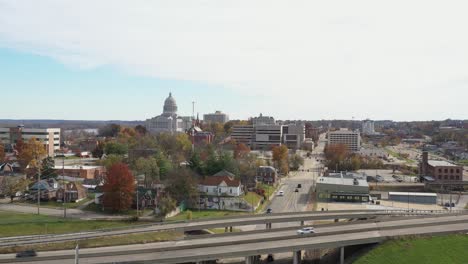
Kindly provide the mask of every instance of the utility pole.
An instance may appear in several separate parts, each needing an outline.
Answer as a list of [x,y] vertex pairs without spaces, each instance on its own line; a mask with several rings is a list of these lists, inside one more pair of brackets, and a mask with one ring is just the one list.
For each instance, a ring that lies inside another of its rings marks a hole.
[[34,154],[36,163],[37,175],[37,213],[39,216],[40,212],[40,177],[40,168],[38,163],[37,148],[36,143],[35,141],[34,148]]
[[64,218],[66,218],[66,205],[65,207],[66,199],[66,194],[65,183],[64,164],[65,156],[63,156],[62,163],[62,188],[63,194],[62,201],[64,214]]

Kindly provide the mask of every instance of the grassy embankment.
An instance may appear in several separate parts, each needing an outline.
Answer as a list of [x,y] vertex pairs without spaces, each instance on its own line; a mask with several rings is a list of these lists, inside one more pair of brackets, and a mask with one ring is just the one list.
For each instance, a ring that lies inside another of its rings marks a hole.
[[120,221],[86,221],[75,219],[67,219],[42,215],[7,212],[0,211],[0,237],[46,234],[56,234],[87,231],[108,228],[113,228],[138,224],[134,222]]
[[436,264],[443,263],[460,264],[468,263],[468,235],[448,235],[446,236],[441,236],[425,238],[390,240],[386,242],[364,255],[354,262],[356,264]]
[[[0,211],[0,237],[46,234],[57,234],[66,233],[87,231],[106,228],[113,228],[139,224],[137,222],[117,221],[88,221],[73,219],[66,219],[41,215],[6,212]],[[172,240],[182,237],[184,234],[177,232],[153,232],[155,233],[132,234],[131,235],[107,237],[83,240],[76,242],[65,242],[45,244],[41,244],[25,247],[14,247],[0,248],[0,254],[17,252],[29,248],[33,248],[36,250],[54,250],[71,249],[75,248],[77,242],[81,248],[109,246],[156,242]]]
[[[249,213],[232,211],[218,210],[201,210],[199,211],[195,209],[192,211],[192,220],[201,219],[205,219],[222,217],[240,215],[245,215]],[[188,211],[185,211],[173,217],[168,218],[167,221],[173,221],[188,220],[187,213],[188,215]]]

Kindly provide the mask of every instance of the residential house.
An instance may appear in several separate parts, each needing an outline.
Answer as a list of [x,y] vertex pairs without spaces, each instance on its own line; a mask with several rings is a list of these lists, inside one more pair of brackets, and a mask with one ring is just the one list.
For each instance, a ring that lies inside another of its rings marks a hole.
[[256,179],[259,183],[260,182],[271,185],[276,183],[278,178],[278,174],[275,168],[270,166],[260,166],[257,168]]
[[87,191],[85,187],[80,183],[74,182],[68,182],[62,186],[57,190],[56,197],[57,201],[63,201],[65,198],[65,202],[78,202],[86,198],[87,196]]
[[242,186],[240,180],[227,176],[210,176],[201,181],[198,186],[200,192],[204,193],[208,195],[217,196],[232,196],[237,197],[243,194]]
[[154,189],[146,188],[139,186],[136,191],[138,193],[134,195],[133,203],[133,207],[137,209],[136,203],[138,197],[138,208],[143,209],[141,208],[154,207],[156,206],[156,201],[157,193]]
[[54,179],[50,179],[46,180],[40,180],[39,182],[35,182],[33,185],[29,187],[30,194],[32,199],[37,199],[37,193],[39,189],[40,195],[40,199],[43,200],[51,200],[56,198],[57,188],[58,190],[58,184],[56,180]]

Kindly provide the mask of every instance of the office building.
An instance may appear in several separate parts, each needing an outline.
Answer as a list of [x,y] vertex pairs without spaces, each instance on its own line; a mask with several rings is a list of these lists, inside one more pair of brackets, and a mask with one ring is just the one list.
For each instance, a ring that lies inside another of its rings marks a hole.
[[300,149],[302,145],[305,141],[305,125],[301,124],[290,124],[286,125],[282,125],[282,135],[283,139],[282,142],[290,149]]
[[362,126],[362,133],[365,135],[372,135],[376,134],[374,126],[374,121],[372,121],[368,119],[367,119],[363,121]]
[[54,157],[56,151],[60,149],[61,132],[60,128],[26,128],[22,126],[10,128],[0,128],[0,142],[4,145],[9,145],[14,146],[20,138],[25,142],[32,138],[35,138],[43,144],[48,156]]
[[162,114],[153,118],[146,120],[146,127],[149,132],[156,133],[167,132],[172,133],[183,132],[191,126],[192,121],[191,117],[182,117],[178,115],[178,107],[175,99],[173,98],[171,93],[169,93],[169,97],[165,100]]
[[229,117],[227,114],[223,113],[220,111],[216,111],[215,113],[207,114],[204,115],[203,120],[206,123],[225,123],[229,121]]
[[263,116],[263,115],[261,112],[260,115],[257,117],[255,117],[251,118],[252,123],[254,126],[259,125],[276,125],[276,122],[274,118],[270,116]]
[[327,144],[330,145],[339,144],[343,144],[347,146],[348,151],[355,152],[359,151],[361,147],[361,139],[359,131],[353,131],[346,129],[340,129],[340,130],[328,132],[328,140]]
[[231,139],[236,141],[237,144],[242,143],[248,146],[252,146],[253,139],[254,135],[254,126],[252,125],[234,125],[232,128]]
[[256,125],[254,130],[254,135],[253,148],[256,149],[270,149],[274,146],[280,146],[282,142],[282,126],[280,125]]

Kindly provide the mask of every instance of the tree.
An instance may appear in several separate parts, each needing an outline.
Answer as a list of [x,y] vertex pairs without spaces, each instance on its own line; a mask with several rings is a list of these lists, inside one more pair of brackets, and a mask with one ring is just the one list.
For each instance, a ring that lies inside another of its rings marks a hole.
[[204,165],[200,157],[200,153],[198,151],[194,151],[189,161],[188,160],[189,166],[192,170],[193,171],[200,175],[204,175]]
[[284,145],[280,145],[282,146],[274,146],[272,150],[273,154],[273,160],[275,163],[280,172],[286,175],[289,171],[288,156],[288,148]]
[[160,212],[160,215],[164,216],[171,212],[176,208],[177,204],[177,203],[175,200],[168,196],[165,196],[161,198],[158,203],[158,207]]
[[3,162],[5,159],[5,150],[4,145],[0,143],[0,162]]
[[147,134],[147,130],[146,127],[145,127],[141,125],[138,125],[134,128],[136,132],[139,136],[145,136]]
[[160,171],[159,173],[160,177],[161,180],[165,180],[167,178],[168,174],[172,169],[172,165],[170,161],[168,160],[166,156],[165,156],[161,153],[159,153],[155,155]]
[[45,147],[41,142],[34,137],[31,137],[25,144],[21,143],[20,151],[18,154],[18,159],[22,170],[29,166],[30,169],[40,169],[41,164],[40,160],[41,161],[47,154]]
[[177,201],[178,203],[185,202],[189,205],[194,205],[198,196],[198,191],[197,184],[194,178],[193,172],[189,170],[185,169],[171,170],[169,183],[166,189],[167,193]]
[[237,144],[234,150],[234,159],[237,159],[246,157],[250,152],[250,148],[243,143],[239,143],[241,144]]
[[114,211],[119,211],[119,212],[128,210],[131,207],[135,190],[135,180],[127,165],[123,163],[117,163],[111,166],[105,178],[105,183],[103,187],[103,204],[104,208],[108,208]]
[[117,124],[109,124],[99,129],[99,136],[104,137],[117,137],[117,136],[121,129],[121,126]]
[[144,174],[145,178],[145,185],[148,189],[150,187],[152,183],[159,179],[160,173],[160,169],[158,166],[157,159],[153,157],[145,158],[141,157],[136,161],[135,165],[137,172],[141,174]]
[[304,165],[304,158],[302,157],[298,154],[295,154],[290,157],[290,161],[289,162],[291,170],[298,170],[300,166]]
[[123,161],[123,157],[119,155],[111,154],[112,155],[108,155],[105,159],[102,159],[99,163],[104,166],[108,169],[109,169],[114,165],[118,163],[122,163]]
[[1,192],[6,195],[4,196],[10,197],[12,203],[14,198],[18,192],[22,193],[26,191],[28,186],[31,182],[26,179],[20,178],[22,179],[20,179],[16,177],[4,177],[2,182],[0,182],[0,184]]
[[94,158],[98,158],[101,159],[102,155],[103,157],[104,151],[104,146],[105,144],[103,142],[99,141],[96,146],[95,148],[92,152],[92,154]]
[[52,157],[47,157],[42,160],[41,169],[41,174],[43,178],[55,178],[58,176],[55,170],[55,162]]
[[106,155],[114,154],[117,155],[124,155],[128,153],[128,148],[126,145],[116,142],[114,142],[110,141],[112,142],[107,142],[104,148]]

